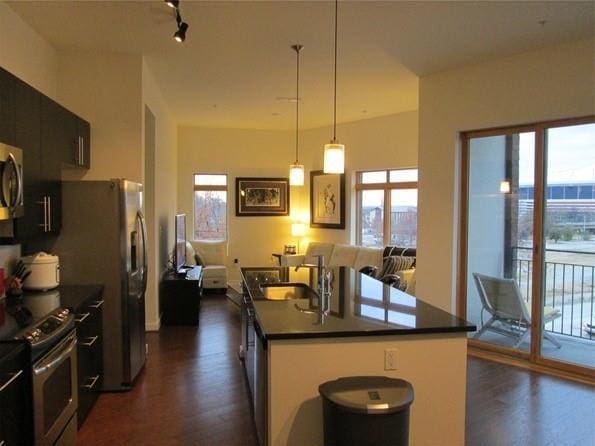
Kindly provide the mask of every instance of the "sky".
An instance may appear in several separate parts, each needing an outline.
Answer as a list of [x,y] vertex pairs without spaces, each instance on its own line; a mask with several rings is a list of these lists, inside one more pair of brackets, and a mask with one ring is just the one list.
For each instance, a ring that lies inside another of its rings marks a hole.
[[[548,183],[577,182],[595,182],[595,124],[584,124],[575,126],[556,128],[548,130],[547,145],[548,167],[547,171]],[[520,147],[519,176],[521,185],[534,185],[534,132],[520,134]]]

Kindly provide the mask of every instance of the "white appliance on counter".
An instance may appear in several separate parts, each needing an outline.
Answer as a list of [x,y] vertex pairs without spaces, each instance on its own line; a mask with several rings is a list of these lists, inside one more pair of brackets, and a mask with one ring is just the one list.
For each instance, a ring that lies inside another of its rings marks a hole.
[[142,184],[120,179],[104,181],[66,181],[62,183],[62,229],[52,249],[61,258],[61,283],[67,285],[80,285],[99,284],[104,286],[103,329],[104,338],[103,342],[104,374],[102,391],[116,391],[130,389],[145,363],[146,356],[145,331],[145,294],[147,283],[147,267],[146,228],[142,210]]
[[40,252],[29,256],[22,257],[21,260],[24,264],[26,268],[30,273],[23,283],[23,289],[45,291],[56,288],[60,283],[60,267],[59,256],[48,254],[44,252]]

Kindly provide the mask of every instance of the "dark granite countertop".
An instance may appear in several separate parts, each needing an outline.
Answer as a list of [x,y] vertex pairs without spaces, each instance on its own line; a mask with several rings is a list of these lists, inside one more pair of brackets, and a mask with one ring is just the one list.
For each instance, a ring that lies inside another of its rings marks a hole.
[[89,298],[100,299],[103,289],[103,285],[62,285],[58,288],[60,292],[60,300],[61,306],[67,307],[75,310]]
[[44,317],[58,307],[66,307],[76,311],[78,307],[88,299],[99,299],[103,290],[103,286],[99,285],[61,285],[54,289],[46,291],[27,291],[23,294],[22,299],[15,301],[15,307],[22,306],[27,308],[31,314],[30,319],[26,321],[14,316],[6,299],[0,299],[0,341],[12,339],[15,335],[27,326],[32,324]]
[[306,299],[297,299],[282,301],[270,301],[263,298],[260,283],[291,282],[299,282],[308,284],[316,291],[316,269],[302,268],[296,272],[293,268],[277,267],[248,267],[241,269],[245,287],[253,301],[257,321],[264,340],[310,338],[446,333],[475,331],[476,327],[468,322],[421,300],[380,282],[351,268],[329,268],[333,275],[329,314],[321,319],[319,315],[302,313],[295,308],[296,304],[303,308],[308,308],[311,304],[318,305]]

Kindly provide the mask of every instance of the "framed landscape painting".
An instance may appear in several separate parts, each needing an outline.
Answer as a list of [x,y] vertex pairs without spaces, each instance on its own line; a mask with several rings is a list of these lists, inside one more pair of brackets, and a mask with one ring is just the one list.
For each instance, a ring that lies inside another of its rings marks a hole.
[[312,171],[310,174],[310,211],[311,219],[310,226],[316,228],[345,229],[345,178],[344,174],[326,174],[321,171]]
[[238,178],[236,180],[236,216],[285,216],[289,215],[290,208],[289,193],[289,182],[288,178]]

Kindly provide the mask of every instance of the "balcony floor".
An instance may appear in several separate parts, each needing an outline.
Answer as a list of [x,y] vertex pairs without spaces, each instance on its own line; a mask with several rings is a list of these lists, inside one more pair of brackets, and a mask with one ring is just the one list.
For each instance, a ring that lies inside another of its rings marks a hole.
[[[549,340],[544,339],[542,343],[542,356],[548,358],[580,365],[595,368],[595,335],[592,340],[550,333],[561,345],[560,349],[556,348]],[[512,338],[495,333],[487,330],[481,337],[480,340],[489,343],[512,348],[516,341]],[[530,348],[529,342],[529,336],[527,340],[520,345],[519,349],[528,352]]]

